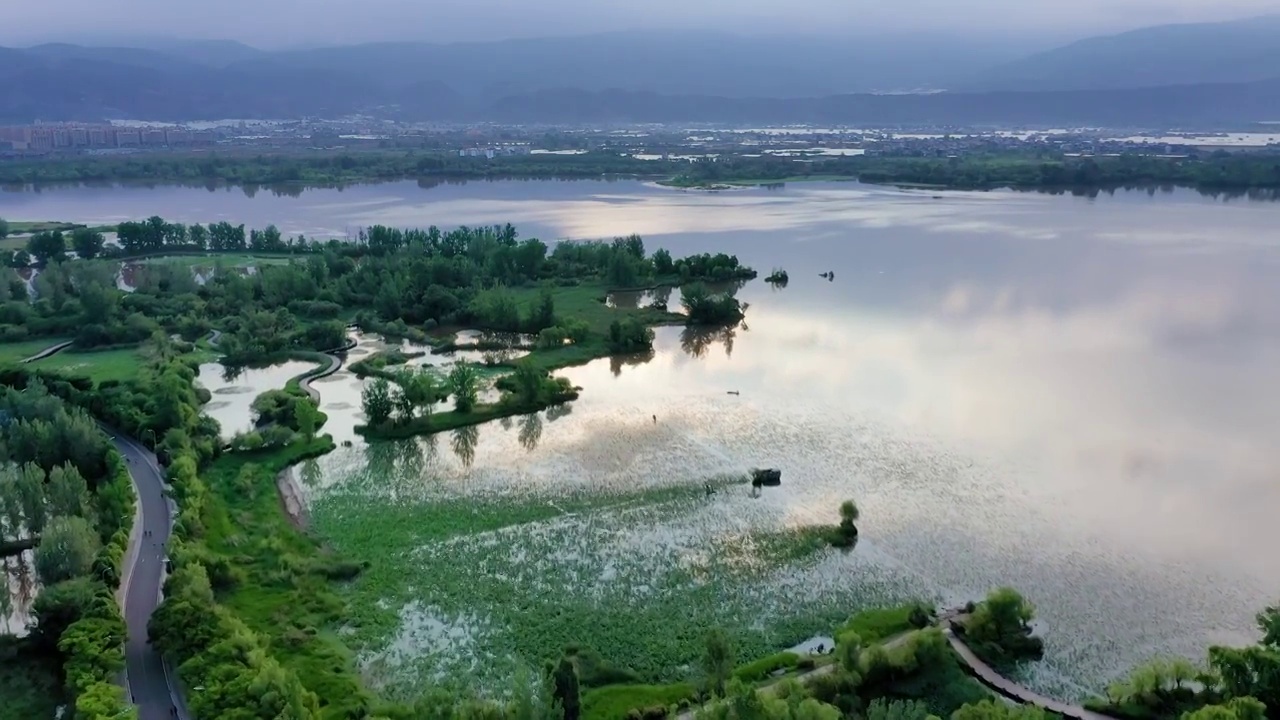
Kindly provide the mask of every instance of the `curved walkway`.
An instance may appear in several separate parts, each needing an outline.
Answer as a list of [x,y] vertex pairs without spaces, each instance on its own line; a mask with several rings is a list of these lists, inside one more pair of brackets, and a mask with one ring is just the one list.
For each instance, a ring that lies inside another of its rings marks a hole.
[[313,387],[311,383],[336,373],[341,367],[343,363],[343,358],[335,353],[342,352],[350,348],[334,351],[328,351],[323,354],[328,362],[326,366],[309,371],[298,379],[299,387],[318,405],[320,401],[320,392]]
[[30,357],[24,359],[19,362],[26,364],[41,360],[46,358],[63,350],[72,345],[74,341],[65,341],[51,346]]
[[954,620],[948,619],[945,623],[944,633],[951,646],[967,670],[984,685],[1001,695],[1011,700],[1043,709],[1074,720],[1117,720],[1111,716],[1091,711],[1079,706],[1066,703],[1043,696],[1003,676],[975,654],[962,639],[953,632]]

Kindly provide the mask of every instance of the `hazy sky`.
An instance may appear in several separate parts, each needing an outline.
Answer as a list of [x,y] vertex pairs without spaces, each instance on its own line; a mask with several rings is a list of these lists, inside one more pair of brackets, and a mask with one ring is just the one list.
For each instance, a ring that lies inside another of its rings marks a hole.
[[1012,33],[1061,38],[1174,22],[1226,20],[1278,11],[1277,0],[939,0],[649,0],[626,2],[615,0],[42,0],[38,2],[0,0],[0,44],[15,46],[58,40],[80,42],[98,38],[151,36],[236,39],[263,47],[389,40],[467,40],[556,35],[612,30],[666,28],[715,28],[746,33],[779,32],[844,33],[924,30],[990,34]]

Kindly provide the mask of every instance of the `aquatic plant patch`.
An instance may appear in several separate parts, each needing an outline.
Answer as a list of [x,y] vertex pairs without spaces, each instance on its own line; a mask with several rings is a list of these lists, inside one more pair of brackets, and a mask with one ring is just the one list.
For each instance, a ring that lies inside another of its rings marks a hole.
[[[569,645],[591,647],[610,663],[633,671],[647,683],[695,681],[705,635],[714,626],[728,630],[741,662],[761,657],[839,625],[860,607],[907,599],[910,589],[856,554],[829,549],[822,539],[823,528],[787,525],[742,492],[709,494],[702,480],[631,492],[530,492],[509,497],[476,495],[444,485],[398,493],[366,492],[362,482],[326,488],[312,503],[313,526],[344,556],[369,562],[369,568],[348,588],[350,617],[345,639],[357,650],[364,676],[393,698],[408,698],[440,685],[487,695],[502,695],[520,669],[538,668]],[[412,480],[429,487],[433,479],[419,476]]]

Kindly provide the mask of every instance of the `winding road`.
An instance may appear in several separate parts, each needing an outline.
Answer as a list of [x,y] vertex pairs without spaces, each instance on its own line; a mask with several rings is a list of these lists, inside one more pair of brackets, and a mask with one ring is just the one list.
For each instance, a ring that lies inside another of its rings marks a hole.
[[[111,436],[114,445],[126,461],[138,501],[136,516],[124,565],[121,589],[123,613],[127,628],[125,686],[132,701],[138,708],[138,720],[160,720],[173,717],[173,708],[183,708],[179,694],[172,688],[163,656],[149,644],[148,625],[151,615],[159,603],[165,571],[166,548],[173,525],[169,499],[165,496],[163,474],[154,455],[136,441],[119,435],[104,427]],[[188,718],[184,708],[177,717]]]
[[[179,718],[189,720],[181,695],[172,686],[164,659],[149,643],[148,622],[160,600],[165,568],[166,548],[173,524],[169,498],[165,497],[163,475],[156,457],[139,442],[125,437],[104,424],[99,423],[125,461],[138,501],[128,549],[123,563],[121,584],[117,595],[127,628],[124,683],[128,697],[138,709],[138,720],[161,720],[173,718],[175,709]],[[70,346],[70,341],[51,346],[21,362],[28,363],[48,357]]]

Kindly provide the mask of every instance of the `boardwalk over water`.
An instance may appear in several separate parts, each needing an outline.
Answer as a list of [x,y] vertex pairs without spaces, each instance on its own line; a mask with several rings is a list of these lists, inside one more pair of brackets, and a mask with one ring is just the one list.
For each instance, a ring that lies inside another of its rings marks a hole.
[[1023,704],[1035,706],[1073,720],[1118,720],[1110,716],[1088,710],[1082,707],[1045,697],[1004,677],[977,656],[953,631],[954,619],[948,618],[943,621],[945,636],[966,670],[987,687],[1007,698]]

